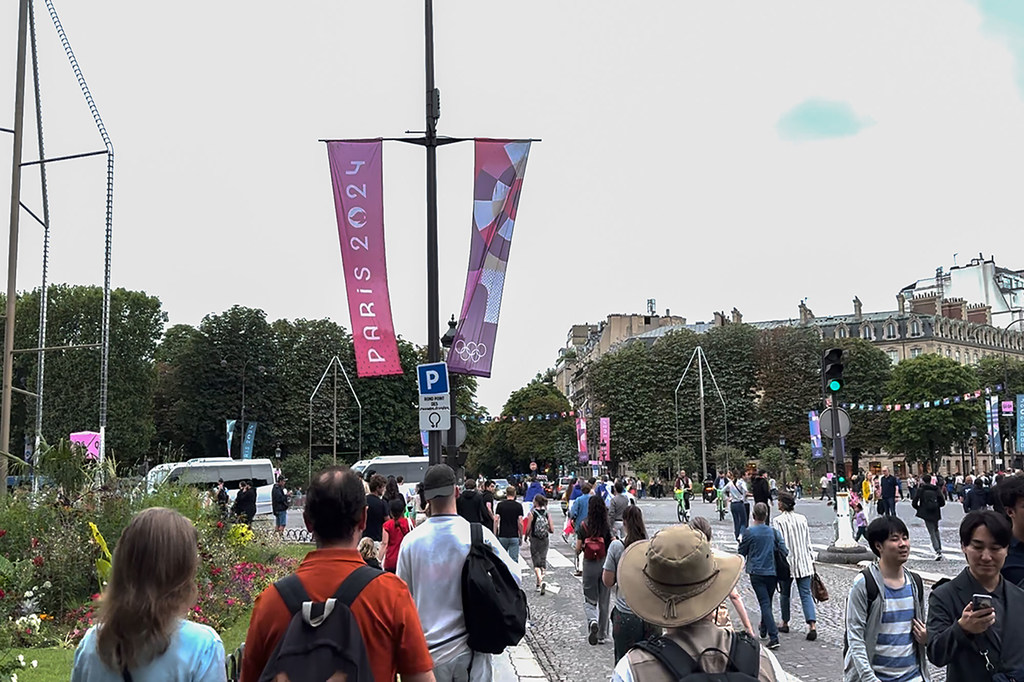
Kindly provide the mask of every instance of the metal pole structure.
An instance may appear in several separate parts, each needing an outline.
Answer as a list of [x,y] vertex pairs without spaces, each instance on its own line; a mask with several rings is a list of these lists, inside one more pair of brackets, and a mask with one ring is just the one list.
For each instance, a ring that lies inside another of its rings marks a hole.
[[[46,345],[46,337],[48,298],[48,264],[50,229],[46,163],[39,163],[40,174],[43,227],[44,231],[42,250],[42,272],[39,301],[38,347],[43,349]],[[44,394],[46,353],[40,352],[37,358],[36,407],[33,452],[31,467],[33,491],[38,493],[38,485],[35,468],[40,452],[42,437],[43,402]],[[29,22],[32,63],[38,151],[40,159],[45,159],[44,142],[41,106],[41,94],[33,4],[29,2]]]
[[700,402],[701,434],[702,460],[704,480],[707,480],[708,473],[707,462],[706,443],[705,420],[705,410],[703,372],[703,364],[699,357],[698,359]]
[[[694,359],[698,354],[699,346],[694,350],[683,373],[678,382],[675,391],[675,409],[676,431],[676,442],[677,448],[680,446],[679,423],[678,408],[678,392],[692,364]],[[680,470],[679,465],[679,453],[677,449],[676,455],[676,474]]]
[[333,420],[332,443],[332,455],[334,465],[337,465],[337,365],[332,358],[333,372]]
[[[2,399],[0,419],[0,451],[7,453],[9,448],[11,421],[13,357],[17,292],[17,266],[19,234],[21,170],[24,130],[23,123],[25,88],[29,0],[22,0],[19,4],[19,14],[13,144],[12,158],[8,272],[3,364]],[[6,482],[8,463],[6,455],[0,458],[0,481]],[[6,485],[0,485],[0,498],[6,495]]]
[[[1007,358],[1006,349],[1006,332],[1014,325],[1024,322],[1024,316],[1013,320],[1004,327],[1004,338],[1002,339],[1003,349],[1002,354],[1004,374],[1004,380],[1003,384],[1004,390],[1009,395]],[[1015,425],[1016,417],[1016,408],[1011,415],[1011,428],[1007,430],[1007,441],[1012,442],[1013,433],[1011,429]],[[1020,444],[1015,444],[1014,453],[1019,449]],[[1006,448],[1004,448],[1004,458],[1006,453]]]
[[724,428],[724,436],[725,440],[724,444],[728,447],[728,426],[727,409],[724,397],[713,374],[710,364],[706,355],[703,351],[701,347],[698,347],[704,362],[708,370],[714,386],[723,406]]
[[[341,362],[338,356],[334,356],[327,367],[324,371],[318,383],[309,398],[309,448],[311,454],[312,448],[312,428],[313,410],[312,405],[314,399],[333,367],[335,371],[335,378],[338,367],[340,368],[358,408],[359,431],[358,436],[358,455],[360,460],[362,456],[362,406],[344,366]],[[335,429],[335,441],[334,456],[336,462],[336,426]],[[336,396],[335,398],[335,416],[336,414]]]
[[[437,189],[437,173],[436,162],[437,140],[436,125],[440,115],[439,92],[435,86],[432,0],[425,0],[425,65],[426,87],[426,132],[425,136],[426,158],[427,221],[426,244],[427,266],[427,314],[428,362],[440,362],[439,295]],[[434,464],[441,463],[441,431],[428,431],[428,445],[429,463]]]

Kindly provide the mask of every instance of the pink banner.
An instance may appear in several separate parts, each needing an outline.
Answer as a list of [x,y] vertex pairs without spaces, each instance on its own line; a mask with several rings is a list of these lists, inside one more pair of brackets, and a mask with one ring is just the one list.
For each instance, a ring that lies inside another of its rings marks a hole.
[[600,436],[599,449],[599,457],[601,461],[610,462],[610,442],[611,438],[610,429],[610,417],[601,417],[599,421]]
[[586,419],[580,416],[576,421],[578,444],[579,462],[584,463],[589,461],[587,441]]
[[449,371],[453,373],[490,377],[506,271],[517,213],[520,194],[530,148],[529,141],[477,139],[475,143],[474,199],[469,266],[459,323],[448,360]]
[[358,376],[364,377],[402,374],[402,370],[392,318],[387,280],[383,209],[382,141],[362,142],[335,141],[327,143],[353,341]]

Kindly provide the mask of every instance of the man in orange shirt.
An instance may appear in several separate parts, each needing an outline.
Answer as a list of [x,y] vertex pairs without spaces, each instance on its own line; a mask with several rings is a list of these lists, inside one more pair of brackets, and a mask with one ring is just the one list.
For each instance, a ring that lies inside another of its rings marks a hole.
[[[366,565],[356,548],[366,525],[366,501],[361,480],[355,473],[344,467],[329,467],[315,477],[309,487],[303,516],[307,528],[313,535],[317,549],[308,554],[295,572],[312,601],[323,601],[333,596],[345,578],[358,567]],[[351,609],[360,630],[375,681],[393,681],[398,673],[404,682],[434,682],[433,664],[415,607],[406,584],[393,574],[383,574],[369,583],[352,604]],[[256,600],[246,638],[240,682],[256,682],[290,622],[292,617],[276,588],[270,585]]]

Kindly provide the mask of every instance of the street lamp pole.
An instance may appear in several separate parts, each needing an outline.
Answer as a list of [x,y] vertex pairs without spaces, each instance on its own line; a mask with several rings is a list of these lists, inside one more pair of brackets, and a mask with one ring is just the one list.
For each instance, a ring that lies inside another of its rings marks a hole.
[[[1003,386],[1005,391],[1008,391],[1008,371],[1006,347],[1007,338],[1003,338],[1002,343],[1003,347],[1002,351],[1002,355],[1004,375],[1004,379]],[[1004,334],[1014,325],[1024,323],[1024,317],[1018,317],[1017,319],[1013,320],[1004,327]],[[1015,453],[1019,445],[1017,443],[1014,449]],[[1011,417],[1015,418],[1015,410]],[[1019,308],[1018,313],[1022,312]]]

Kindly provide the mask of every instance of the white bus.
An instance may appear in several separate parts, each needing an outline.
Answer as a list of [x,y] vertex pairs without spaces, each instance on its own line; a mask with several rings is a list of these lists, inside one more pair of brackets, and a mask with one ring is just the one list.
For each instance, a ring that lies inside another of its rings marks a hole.
[[233,504],[241,481],[249,480],[257,492],[257,515],[271,514],[271,492],[275,480],[273,465],[269,459],[253,459],[241,460],[225,457],[191,459],[185,462],[161,464],[152,468],[147,475],[146,482],[147,490],[151,492],[165,482],[192,485],[208,492],[222,478]]

